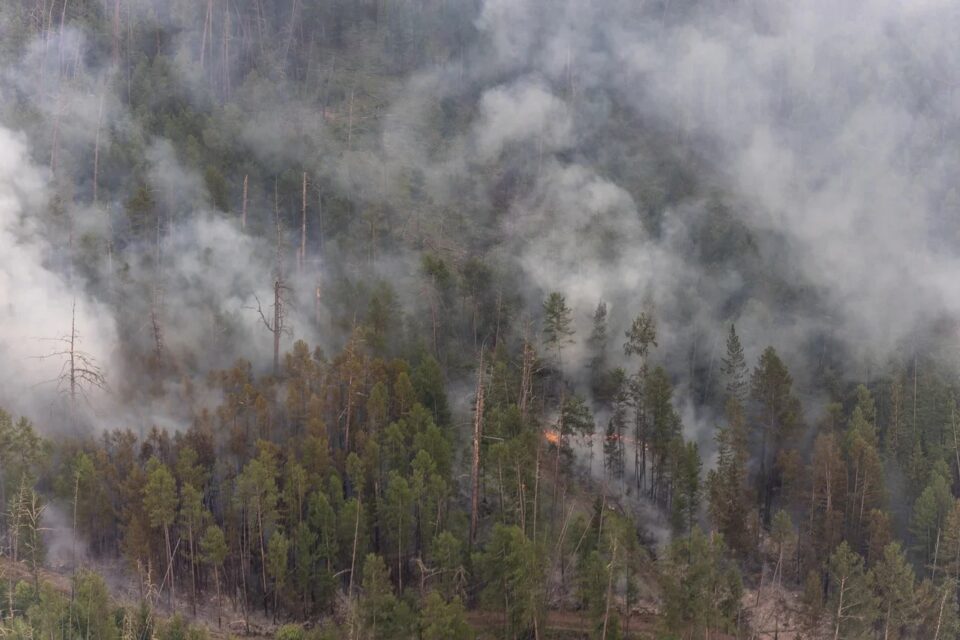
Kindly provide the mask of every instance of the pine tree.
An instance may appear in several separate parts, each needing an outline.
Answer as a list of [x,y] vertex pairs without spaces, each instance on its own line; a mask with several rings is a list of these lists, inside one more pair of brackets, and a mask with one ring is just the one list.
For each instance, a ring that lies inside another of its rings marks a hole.
[[512,637],[522,637],[538,633],[544,605],[543,587],[545,578],[543,558],[534,543],[526,537],[519,527],[496,524],[491,533],[490,539],[482,551],[473,555],[473,564],[483,587],[480,601],[491,607],[503,608],[507,623],[506,632]]
[[627,396],[622,374],[619,389],[615,396],[612,414],[609,419],[605,432],[603,444],[604,466],[608,478],[618,480],[622,479],[624,471],[623,441],[627,426]]
[[676,477],[674,481],[674,487],[672,505],[672,523],[675,532],[687,533],[692,530],[699,512],[701,497],[701,489],[700,474],[702,465],[697,444],[691,441],[684,443],[678,441],[677,448]]
[[357,613],[359,619],[360,637],[369,640],[386,640],[404,636],[408,633],[409,613],[404,604],[398,601],[393,592],[385,562],[378,554],[368,554],[364,560],[362,574],[362,594],[359,600]]
[[221,586],[220,581],[220,571],[226,558],[228,551],[224,533],[217,525],[209,525],[200,543],[203,561],[213,569],[217,595],[217,606],[218,628],[222,626]]
[[774,488],[781,474],[775,464],[778,453],[791,442],[798,430],[802,419],[799,400],[792,393],[792,379],[786,367],[772,347],[768,347],[763,353],[751,377],[751,392],[757,411],[754,421],[755,429],[759,431],[760,447],[760,469],[758,477],[758,499],[762,521],[767,525],[770,521]]
[[874,424],[875,412],[873,400],[865,386],[858,387],[858,403],[851,416],[845,439],[845,452],[848,463],[848,485],[850,489],[847,495],[847,518],[850,540],[860,540],[864,532],[864,517],[870,510],[882,504],[885,494],[884,469],[877,446],[877,436]]
[[777,562],[774,573],[774,582],[779,586],[782,582],[784,553],[786,546],[790,543],[794,536],[794,530],[793,523],[788,513],[781,509],[775,515],[772,521],[771,530],[771,538],[777,546]]
[[663,611],[662,624],[669,637],[699,638],[710,637],[711,631],[732,632],[736,629],[742,591],[741,577],[735,564],[727,559],[725,546],[721,535],[706,536],[699,528],[694,528],[689,536],[673,540],[660,562],[659,580],[663,593]]
[[847,542],[842,542],[830,557],[827,564],[827,570],[830,581],[830,595],[828,606],[831,615],[834,640],[842,638],[856,638],[865,632],[874,616],[874,602],[864,574],[862,557],[851,550]]
[[883,630],[882,638],[897,637],[901,635],[901,631],[913,618],[915,606],[914,589],[914,573],[898,543],[891,543],[883,550],[883,555],[867,575],[867,584],[876,603],[878,617]]
[[645,390],[648,378],[647,357],[651,348],[657,346],[656,338],[657,330],[655,321],[651,314],[641,313],[633,321],[629,330],[625,333],[626,341],[623,348],[626,356],[638,356],[639,360],[638,368],[628,380],[629,399],[634,411],[633,429],[634,449],[634,471],[637,490],[641,490],[646,480],[647,462],[647,449],[651,435],[650,430],[648,405]]
[[607,304],[600,300],[592,318],[592,330],[587,342],[590,353],[589,367],[590,371],[590,387],[595,399],[601,402],[610,402],[615,392],[609,388],[609,378],[607,374],[608,362],[608,346],[609,338],[607,330]]
[[555,351],[557,356],[557,366],[562,369],[562,350],[565,345],[572,344],[575,331],[572,325],[571,311],[566,302],[564,295],[558,292],[551,292],[543,304],[543,311],[544,315],[543,326],[544,345],[547,351]]
[[473,640],[475,635],[465,618],[463,605],[459,599],[455,598],[448,603],[437,591],[431,591],[424,600],[421,616],[421,640]]
[[734,398],[742,405],[746,402],[749,391],[748,370],[742,345],[733,324],[731,324],[729,333],[726,342],[726,356],[722,361],[721,369],[725,379],[725,390],[728,398]]
[[719,428],[715,437],[717,445],[717,459],[715,468],[710,471],[706,483],[710,514],[714,525],[727,541],[732,551],[742,558],[750,551],[753,540],[748,528],[750,504],[748,485],[748,457],[745,420],[742,408],[736,398],[730,398],[727,403],[727,424]]
[[147,482],[143,491],[144,508],[147,513],[151,527],[162,529],[166,548],[167,562],[165,580],[169,580],[168,602],[175,598],[175,586],[172,548],[170,538],[170,528],[175,521],[177,512],[177,496],[175,480],[167,467],[156,458],[151,458],[147,471]]
[[644,386],[644,401],[648,412],[650,428],[649,446],[653,460],[649,495],[653,499],[665,504],[669,497],[669,470],[672,446],[683,431],[679,415],[673,405],[672,400],[673,388],[668,375],[662,367],[656,367],[647,377]]
[[652,315],[645,312],[640,314],[632,321],[631,326],[625,334],[627,340],[624,346],[624,353],[628,356],[636,355],[640,357],[641,361],[645,360],[651,347],[657,347],[657,340],[656,342],[657,331],[656,322]]
[[268,545],[268,558],[267,567],[269,575],[274,580],[273,591],[273,618],[276,622],[280,593],[284,588],[287,578],[289,563],[289,541],[286,535],[281,531],[276,531],[270,538]]
[[954,500],[947,481],[939,469],[933,469],[929,483],[915,502],[909,528],[915,540],[914,549],[924,566],[930,566],[940,561],[937,557],[943,534],[946,520],[954,505]]

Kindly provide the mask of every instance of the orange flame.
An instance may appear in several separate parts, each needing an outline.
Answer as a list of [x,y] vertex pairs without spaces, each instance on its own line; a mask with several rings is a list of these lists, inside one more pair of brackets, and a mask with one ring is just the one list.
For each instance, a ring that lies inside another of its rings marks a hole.
[[554,444],[558,444],[560,439],[558,431],[548,430],[544,430],[544,436],[549,443]]

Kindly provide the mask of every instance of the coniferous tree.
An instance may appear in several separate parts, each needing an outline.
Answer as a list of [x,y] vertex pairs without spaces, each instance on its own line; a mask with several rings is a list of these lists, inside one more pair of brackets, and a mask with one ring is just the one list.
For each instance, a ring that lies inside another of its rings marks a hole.
[[676,447],[676,474],[671,508],[673,529],[677,532],[689,533],[695,524],[699,511],[702,491],[700,477],[702,463],[700,458],[698,446],[695,442],[683,442],[678,440]]
[[220,578],[220,571],[227,556],[228,550],[224,534],[221,528],[216,525],[209,525],[200,543],[204,563],[213,568],[217,598],[217,622],[218,628],[222,626],[221,587]]
[[660,583],[663,590],[664,612],[662,624],[666,632],[684,637],[708,637],[711,631],[732,632],[736,629],[742,591],[741,577],[737,568],[726,556],[726,548],[720,535],[707,536],[695,527],[689,536],[673,540],[660,563]]
[[589,369],[590,373],[590,387],[594,400],[602,404],[612,403],[616,392],[614,381],[608,366],[609,355],[608,350],[609,339],[608,332],[608,315],[606,302],[600,301],[592,317],[592,330],[587,342],[590,353]]
[[176,483],[168,468],[156,458],[152,458],[147,468],[147,481],[143,491],[144,507],[148,515],[151,527],[162,529],[167,558],[165,580],[162,584],[169,580],[168,602],[175,598],[175,580],[172,549],[170,537],[170,528],[175,522],[177,511],[177,504]]
[[851,550],[847,542],[842,542],[832,554],[827,563],[827,571],[830,582],[830,594],[827,607],[832,621],[832,637],[836,640],[843,638],[861,638],[867,631],[875,613],[875,603],[864,573],[862,556]]
[[725,390],[727,398],[735,398],[741,405],[746,402],[749,392],[748,370],[742,345],[733,324],[731,324],[729,333],[726,342],[726,355],[723,359],[721,369],[725,379]]
[[666,371],[661,367],[656,367],[647,377],[644,387],[644,401],[649,415],[650,431],[649,446],[653,460],[649,496],[665,505],[669,497],[671,450],[682,432],[680,418],[672,402],[673,388]]
[[625,334],[624,352],[626,356],[637,356],[639,360],[638,368],[628,379],[629,398],[633,409],[634,471],[636,484],[638,492],[644,485],[646,480],[647,460],[647,448],[651,437],[647,401],[645,394],[645,387],[648,377],[647,357],[651,348],[657,346],[656,337],[657,330],[655,321],[651,314],[641,313],[632,321],[631,326]]
[[768,347],[763,353],[751,376],[751,396],[757,411],[753,422],[759,441],[758,501],[762,522],[769,525],[774,492],[781,478],[780,470],[776,462],[778,453],[791,444],[798,431],[802,420],[800,402],[792,393],[792,379],[786,367],[772,347]]
[[564,346],[572,343],[572,337],[575,332],[573,327],[571,310],[567,305],[565,296],[558,292],[551,292],[543,303],[543,311],[544,315],[543,326],[544,346],[547,351],[552,351],[556,353],[558,367],[562,367],[562,350]]
[[748,528],[750,505],[747,464],[749,457],[744,412],[736,398],[730,398],[727,403],[727,424],[719,428],[715,437],[717,448],[716,466],[708,474],[706,488],[711,518],[714,526],[724,537],[732,551],[741,558],[748,556],[753,540]]
[[945,524],[954,504],[954,500],[944,473],[945,469],[935,467],[930,476],[930,481],[915,502],[910,522],[910,528],[914,541],[914,549],[923,566],[931,566],[936,564]]
[[882,556],[867,575],[867,583],[875,603],[878,622],[882,629],[882,638],[891,638],[902,637],[903,631],[913,619],[915,614],[914,573],[898,543],[890,543],[884,550]]

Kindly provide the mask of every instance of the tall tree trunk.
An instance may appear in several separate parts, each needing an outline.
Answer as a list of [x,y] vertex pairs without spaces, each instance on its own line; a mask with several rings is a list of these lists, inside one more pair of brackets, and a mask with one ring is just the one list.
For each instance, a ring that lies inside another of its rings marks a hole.
[[263,531],[262,506],[258,500],[257,511],[258,533],[260,554],[261,556],[261,570],[263,597],[264,614],[267,615],[267,592],[266,563]]
[[840,583],[839,592],[838,605],[836,613],[836,623],[835,627],[834,640],[838,640],[840,636],[840,630],[843,606],[843,601],[845,593],[845,584],[846,578],[842,578]]
[[167,567],[167,573],[169,574],[170,588],[168,595],[168,606],[170,606],[171,601],[175,601],[175,577],[172,563],[173,557],[170,542],[169,529],[169,525],[164,525],[164,533],[168,564]]
[[613,577],[614,575],[618,542],[617,538],[614,535],[614,541],[608,575],[608,582],[607,586],[604,618],[602,632],[601,640],[606,640],[607,634],[610,610],[612,598]]
[[538,504],[539,492],[541,458],[542,440],[542,436],[538,433],[537,441],[537,445],[535,471],[535,482],[534,491],[533,512],[532,535],[532,540],[536,540],[539,503]]
[[217,595],[217,609],[218,629],[222,627],[222,615],[221,592],[219,576],[219,569],[215,564],[214,568],[216,589]]
[[356,560],[356,555],[358,543],[359,527],[360,515],[362,507],[361,497],[358,492],[357,501],[357,512],[355,522],[354,538],[353,541],[351,559],[350,576],[348,590],[348,598],[352,598]]
[[304,267],[306,259],[306,245],[307,223],[307,173],[303,171],[302,182],[302,209],[301,232],[301,239],[299,261],[300,270],[302,271]]
[[280,341],[282,329],[282,286],[283,288],[282,278],[278,277],[275,281],[274,288],[274,294],[275,298],[274,303],[273,334],[273,371],[274,377],[279,377],[280,373]]
[[190,553],[190,560],[192,599],[192,608],[193,616],[196,617],[197,605],[196,565],[195,560],[196,556],[195,551],[193,531],[193,524],[191,522],[188,528],[188,533]]
[[241,219],[241,229],[245,230],[246,226],[247,216],[248,190],[248,180],[249,176],[245,174],[243,182],[242,208]]
[[480,451],[483,423],[484,401],[484,350],[481,346],[478,370],[476,393],[472,451],[471,482],[471,515],[470,524],[469,547],[472,548],[476,538],[478,519],[480,464]]
[[98,189],[100,138],[102,125],[102,121],[104,101],[104,95],[101,93],[99,104],[97,126],[95,137],[93,173],[93,201],[94,205],[98,205]]

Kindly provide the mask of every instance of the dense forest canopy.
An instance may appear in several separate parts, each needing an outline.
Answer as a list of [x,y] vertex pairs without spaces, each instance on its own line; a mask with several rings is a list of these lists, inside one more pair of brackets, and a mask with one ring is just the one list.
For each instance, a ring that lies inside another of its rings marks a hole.
[[960,298],[953,280],[960,271],[959,14],[949,2],[850,2],[538,0],[5,0],[0,18],[0,637],[171,638],[232,635],[353,638],[587,637],[957,637],[960,564]]

